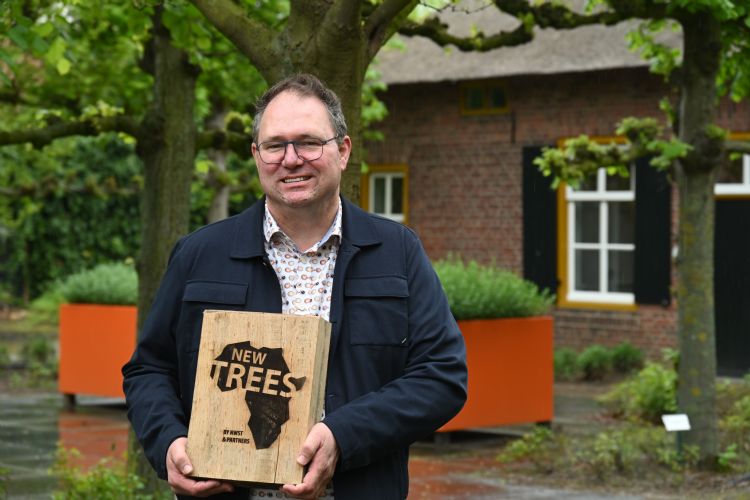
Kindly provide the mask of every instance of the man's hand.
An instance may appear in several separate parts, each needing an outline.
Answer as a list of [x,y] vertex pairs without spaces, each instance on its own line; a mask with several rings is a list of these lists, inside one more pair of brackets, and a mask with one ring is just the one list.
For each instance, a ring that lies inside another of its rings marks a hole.
[[181,437],[172,442],[168,449],[166,459],[166,465],[168,478],[168,482],[173,492],[177,494],[181,494],[200,497],[205,497],[220,493],[233,491],[233,486],[229,483],[213,480],[196,480],[186,476],[194,470],[186,451],[187,438]]
[[317,423],[311,430],[302,446],[297,461],[301,466],[310,465],[302,483],[295,485],[283,485],[282,491],[291,496],[303,499],[315,499],[323,495],[333,475],[339,456],[339,449],[335,439],[329,428],[324,423]]

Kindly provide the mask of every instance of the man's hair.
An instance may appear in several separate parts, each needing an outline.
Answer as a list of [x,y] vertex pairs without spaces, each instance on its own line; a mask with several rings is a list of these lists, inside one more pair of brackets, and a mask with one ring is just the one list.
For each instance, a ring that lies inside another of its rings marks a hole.
[[289,91],[300,97],[314,97],[320,100],[325,106],[328,112],[332,127],[340,145],[347,132],[347,128],[340,100],[336,94],[312,74],[300,73],[288,77],[278,82],[264,93],[256,102],[256,110],[253,122],[253,139],[257,144],[261,119],[269,103],[282,92]]

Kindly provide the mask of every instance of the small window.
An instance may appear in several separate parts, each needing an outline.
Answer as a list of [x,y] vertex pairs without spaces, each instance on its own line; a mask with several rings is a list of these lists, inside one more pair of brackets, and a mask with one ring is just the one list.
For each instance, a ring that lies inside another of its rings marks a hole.
[[460,103],[462,114],[485,114],[504,113],[508,111],[508,104],[506,88],[503,82],[485,82],[465,83],[460,86],[461,99]]
[[406,223],[407,219],[408,185],[407,166],[399,165],[376,165],[369,167],[369,172],[362,177],[362,205],[366,210],[402,223]]

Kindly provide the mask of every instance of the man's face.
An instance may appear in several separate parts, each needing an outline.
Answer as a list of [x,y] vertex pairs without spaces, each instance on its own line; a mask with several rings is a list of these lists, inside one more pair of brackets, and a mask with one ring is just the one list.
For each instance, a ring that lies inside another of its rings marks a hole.
[[[324,208],[338,199],[341,176],[346,167],[351,148],[351,140],[346,136],[340,146],[335,140],[324,145],[322,157],[312,161],[305,161],[297,157],[293,147],[288,145],[281,163],[265,163],[259,155],[256,144],[252,146],[261,184],[271,209],[298,208]],[[262,116],[257,140],[259,144],[268,141],[286,141],[308,139],[328,140],[335,135],[328,113],[323,103],[315,97],[303,97],[286,90],[274,98],[268,105]]]

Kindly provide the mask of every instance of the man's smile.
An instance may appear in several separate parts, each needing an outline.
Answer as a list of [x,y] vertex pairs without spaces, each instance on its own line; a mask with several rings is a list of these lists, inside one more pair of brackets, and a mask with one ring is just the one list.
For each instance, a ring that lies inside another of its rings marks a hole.
[[281,181],[286,184],[302,182],[310,179],[312,177],[310,176],[299,176],[297,177],[286,178]]

